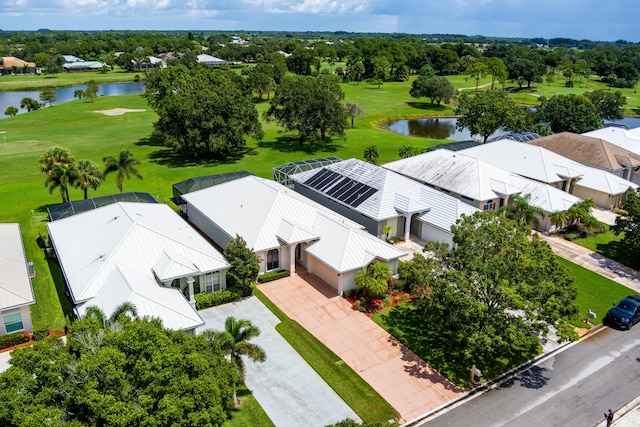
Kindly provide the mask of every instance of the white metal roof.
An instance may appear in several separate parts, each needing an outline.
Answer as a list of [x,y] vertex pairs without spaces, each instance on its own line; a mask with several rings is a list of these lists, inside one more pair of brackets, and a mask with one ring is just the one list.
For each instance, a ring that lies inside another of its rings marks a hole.
[[35,300],[31,283],[27,269],[26,260],[23,244],[18,223],[0,223],[0,263],[0,310],[32,304],[36,301]]
[[616,127],[607,127],[584,133],[583,135],[602,139],[637,154],[640,154],[640,133],[639,128],[628,130]]
[[351,227],[322,212],[315,219],[313,230],[322,237],[317,241],[307,247],[306,251],[322,261],[336,271],[342,273],[364,268],[370,263],[378,259],[388,261],[400,258],[407,254],[401,250],[370,234],[363,230]]
[[[155,282],[154,273],[162,280],[226,269],[229,265],[222,255],[194,229],[165,204],[155,204],[119,202],[49,223],[48,229],[73,299],[76,304],[92,305],[91,300],[100,296],[109,285],[115,268],[131,268]],[[176,308],[180,310],[182,294],[174,293]],[[113,298],[122,298],[119,294]]]
[[189,207],[193,206],[221,228],[230,236],[240,235],[255,252],[278,247],[285,243],[317,239],[306,250],[339,272],[363,267],[364,247],[369,251],[368,258],[393,259],[403,256],[403,252],[363,230],[362,226],[346,218],[278,183],[255,176],[249,176],[183,195]]
[[485,201],[520,192],[517,188],[512,188],[509,184],[512,174],[505,170],[473,157],[464,155],[461,151],[457,152],[440,149],[392,162],[381,166],[421,182],[426,183],[461,195],[477,201]]
[[240,235],[254,251],[262,251],[282,246],[277,235],[284,232],[283,220],[295,225],[298,229],[298,233],[305,232],[304,240],[313,233],[313,224],[319,212],[324,212],[336,221],[343,222],[354,228],[363,228],[362,226],[346,218],[276,182],[254,176],[249,176],[186,194],[182,196],[189,206],[193,206],[221,228],[230,236]]
[[[378,191],[358,206],[350,208],[378,222],[408,213],[421,213],[420,220],[445,230],[450,230],[462,213],[472,213],[476,209],[447,194],[424,185],[398,173],[357,159],[350,159],[324,166],[323,168],[341,174],[336,180],[340,180],[344,176],[365,183]],[[292,175],[291,179],[298,185],[305,186],[304,182],[320,170],[318,169]]]
[[552,184],[568,178],[578,178],[575,185],[610,194],[620,194],[625,192],[630,188],[639,188],[636,184],[601,169],[585,165],[558,154],[543,147],[505,139],[463,150],[458,153],[474,157],[519,175],[542,182]]

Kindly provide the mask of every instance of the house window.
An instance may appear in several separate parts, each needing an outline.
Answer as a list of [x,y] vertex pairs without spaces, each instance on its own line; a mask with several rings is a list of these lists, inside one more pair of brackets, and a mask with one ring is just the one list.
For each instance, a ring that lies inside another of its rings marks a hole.
[[267,270],[274,270],[279,268],[279,251],[276,249],[272,249],[267,252]]
[[489,200],[484,206],[484,210],[494,210],[494,202],[493,200]]
[[218,272],[210,272],[205,274],[205,292],[209,292],[208,293],[220,290],[220,273]]
[[500,198],[499,206],[501,207],[504,206],[504,198]]
[[562,188],[561,186],[562,191],[566,191],[567,185],[567,181],[562,181]]
[[12,314],[6,315],[3,316],[3,320],[5,328],[6,333],[9,333],[24,330],[21,313],[17,312]]

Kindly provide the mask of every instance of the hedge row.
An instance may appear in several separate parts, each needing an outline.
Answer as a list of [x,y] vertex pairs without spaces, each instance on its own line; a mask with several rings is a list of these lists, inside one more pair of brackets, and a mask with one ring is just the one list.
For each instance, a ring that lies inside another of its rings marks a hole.
[[199,293],[194,296],[196,304],[196,309],[199,310],[223,304],[239,300],[244,296],[241,288],[231,288],[229,289],[224,289],[209,293]]
[[23,332],[15,332],[1,336],[0,337],[0,349],[11,347],[23,343],[30,341],[30,334]]
[[268,272],[257,277],[257,281],[260,283],[265,283],[279,279],[284,277],[288,277],[291,273],[287,270],[279,270],[281,271]]

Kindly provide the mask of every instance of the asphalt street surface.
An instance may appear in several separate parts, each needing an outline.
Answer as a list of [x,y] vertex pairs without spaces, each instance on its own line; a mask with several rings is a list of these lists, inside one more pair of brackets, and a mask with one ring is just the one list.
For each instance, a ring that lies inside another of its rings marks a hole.
[[522,426],[594,426],[603,420],[604,413],[610,408],[615,411],[640,395],[640,325],[636,325],[631,331],[618,331],[606,327],[583,341],[572,344],[564,350],[544,358],[527,370],[495,386],[487,392],[470,398],[435,418],[416,425],[425,426]]

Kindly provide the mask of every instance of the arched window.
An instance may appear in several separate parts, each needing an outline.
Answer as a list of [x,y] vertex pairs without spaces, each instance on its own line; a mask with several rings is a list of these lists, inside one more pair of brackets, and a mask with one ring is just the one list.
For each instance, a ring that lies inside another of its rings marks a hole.
[[272,249],[267,252],[267,271],[272,270],[278,269],[279,267],[279,253],[278,249]]

